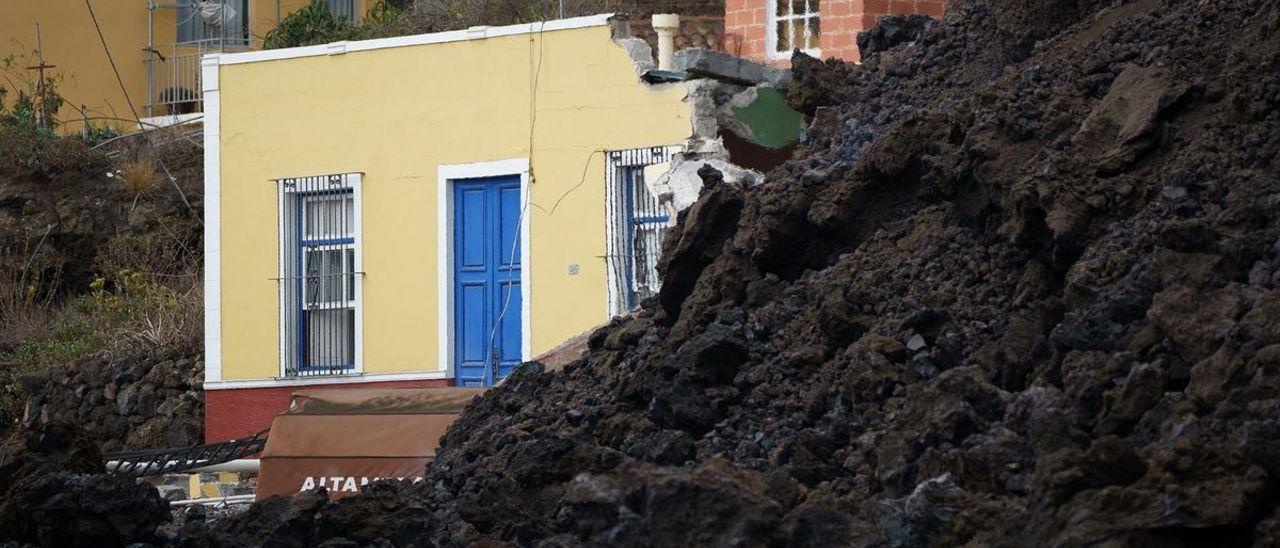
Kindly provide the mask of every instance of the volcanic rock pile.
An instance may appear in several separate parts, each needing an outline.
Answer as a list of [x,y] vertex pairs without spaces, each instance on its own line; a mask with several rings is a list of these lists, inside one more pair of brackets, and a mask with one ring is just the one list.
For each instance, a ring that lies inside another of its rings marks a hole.
[[102,357],[91,357],[68,365],[65,369],[46,370],[20,378],[26,393],[33,394],[27,400],[23,420],[27,426],[55,423],[74,423],[96,441],[104,452],[126,449],[185,447],[203,443],[203,365],[199,356],[167,360],[112,360]]
[[908,42],[869,54],[862,67],[797,57],[791,101],[813,117],[809,142],[763,186],[741,189],[703,169],[706,190],[665,243],[663,292],[638,314],[594,332],[586,357],[553,374],[529,364],[472,404],[447,435],[427,480],[412,487],[378,485],[362,496],[331,503],[316,495],[268,502],[211,527],[195,523],[169,539],[179,545],[462,545],[619,546],[1276,545],[1280,526],[1280,164],[1280,5],[1266,0],[954,0],[940,24],[902,22],[870,43]]
[[133,479],[104,474],[102,458],[94,441],[78,428],[64,423],[52,423],[24,430],[0,443],[0,546],[110,547],[157,542],[156,529],[170,518],[168,503],[161,499],[154,487],[136,483]]

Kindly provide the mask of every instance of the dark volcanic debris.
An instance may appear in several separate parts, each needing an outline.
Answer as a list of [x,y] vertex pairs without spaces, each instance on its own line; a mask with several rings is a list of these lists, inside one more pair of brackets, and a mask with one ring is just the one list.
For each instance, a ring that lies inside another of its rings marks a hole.
[[666,243],[664,292],[642,312],[596,331],[586,356],[554,374],[527,367],[473,403],[446,437],[427,481],[412,487],[387,486],[335,504],[304,497],[289,506],[270,501],[212,527],[183,529],[172,542],[185,545],[364,545],[381,539],[399,546],[620,546],[1274,545],[1280,516],[1280,219],[1280,4],[1261,0],[954,0],[943,22],[891,21],[867,40],[875,45],[861,66],[796,56],[791,101],[812,117],[807,144],[757,188],[737,188],[704,169],[708,188]]
[[[1280,79],[1280,12],[1271,2],[1035,2],[955,1],[943,22],[889,21],[871,38],[879,45],[908,33],[914,41],[876,46],[862,67],[796,57],[792,101],[813,117],[807,146],[756,189],[714,184],[668,241],[664,269],[673,280],[654,307],[597,332],[587,357],[559,374],[532,375],[483,397],[448,436],[431,484],[412,491],[434,510],[423,537],[454,545],[481,539],[562,546],[603,544],[852,545],[1264,543],[1265,520],[1273,519],[1280,380],[1274,362],[1279,222],[1277,218]],[[560,474],[518,479],[526,458]],[[461,510],[485,507],[479,521]],[[663,503],[672,489],[693,491]]]

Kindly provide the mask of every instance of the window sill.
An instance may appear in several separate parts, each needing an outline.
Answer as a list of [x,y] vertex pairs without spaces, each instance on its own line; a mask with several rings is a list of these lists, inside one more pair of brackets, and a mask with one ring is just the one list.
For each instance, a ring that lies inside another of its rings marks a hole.
[[[769,60],[776,61],[783,61],[791,59],[793,50],[786,51],[772,51],[766,56]],[[822,52],[820,48],[813,48],[800,50],[800,51],[805,54],[818,59],[822,59]]]
[[447,379],[449,374],[445,371],[438,370],[404,373],[365,373],[353,372],[340,375],[288,378],[204,382],[204,390],[212,390],[263,388],[341,384],[354,384],[399,381],[430,380]]

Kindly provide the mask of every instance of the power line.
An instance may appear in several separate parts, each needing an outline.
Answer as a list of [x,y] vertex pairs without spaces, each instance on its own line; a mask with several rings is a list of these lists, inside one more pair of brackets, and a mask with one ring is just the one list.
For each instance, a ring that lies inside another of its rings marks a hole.
[[[537,108],[537,92],[542,66],[542,58],[545,45],[545,21],[541,23],[538,35],[538,54],[536,68],[533,59],[533,35],[530,36],[530,47],[529,51],[531,79],[530,86],[530,123],[528,145],[529,162],[528,171],[528,182],[523,203],[516,222],[517,237],[513,239],[512,247],[507,265],[508,275],[501,309],[491,328],[488,345],[494,378],[494,382],[498,382],[499,357],[493,356],[494,344],[498,327],[504,320],[510,303],[513,284],[511,273],[518,247],[523,241],[521,234],[532,198],[533,187],[535,180],[533,166],[533,153]],[[524,259],[522,256],[521,271],[525,272]],[[522,302],[522,309],[530,304]],[[523,361],[523,347],[521,360]]]
[[85,0],[85,3],[98,36],[101,44],[107,56],[118,84],[129,106],[134,117],[141,126],[141,121],[137,111],[128,93],[113,57],[108,47],[93,9],[90,0]]
[[[117,66],[106,42],[90,0],[85,0],[85,3],[105,54],[107,56],[120,89],[140,130],[145,127],[131,98],[120,74]],[[180,186],[161,158],[157,157],[154,159],[164,172],[178,193],[194,219],[203,227],[203,220],[197,215]]]

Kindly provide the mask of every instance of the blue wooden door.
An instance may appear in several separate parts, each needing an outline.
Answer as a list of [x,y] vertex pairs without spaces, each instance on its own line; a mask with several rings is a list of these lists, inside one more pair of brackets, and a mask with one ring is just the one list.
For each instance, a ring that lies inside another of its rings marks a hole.
[[519,175],[461,180],[454,184],[454,362],[457,386],[490,386],[510,373],[522,358],[522,319],[520,234],[519,227],[521,206]]

